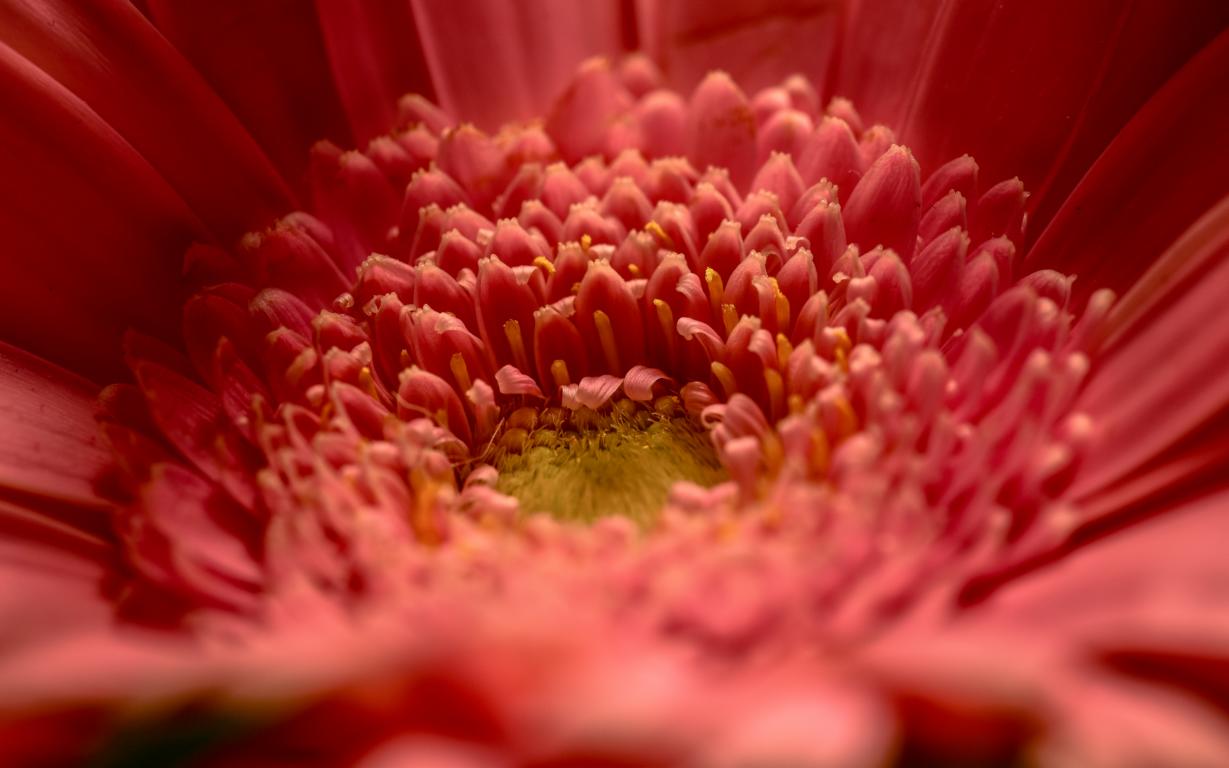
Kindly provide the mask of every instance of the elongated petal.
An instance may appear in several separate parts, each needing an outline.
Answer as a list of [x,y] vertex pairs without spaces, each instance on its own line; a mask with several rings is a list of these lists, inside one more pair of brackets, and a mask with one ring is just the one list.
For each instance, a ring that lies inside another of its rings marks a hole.
[[1124,4],[1109,0],[1070,5],[1057,0],[1025,0],[991,4],[880,0],[857,4],[850,15],[835,81],[836,92],[852,98],[866,117],[892,125],[914,149],[926,170],[966,151],[976,156],[991,180],[1019,175],[1029,187],[1060,200],[1113,134],[1157,86],[1229,23],[1229,8],[1220,3],[1173,4],[1161,3]]
[[417,42],[418,34],[410,5],[402,0],[315,0],[327,55],[337,92],[349,118],[352,133],[357,141],[364,143],[392,128],[396,120],[397,99],[408,93],[418,93],[430,98],[434,96],[422,51]]
[[[1136,115],[1089,171],[1028,254],[1027,270],[1049,267],[1081,275],[1074,287],[1078,298],[1085,296],[1095,287],[1108,287],[1121,292],[1143,273],[1151,261],[1229,189],[1229,153],[1217,149],[1229,131],[1229,103],[1207,97],[1229,78],[1229,31],[1225,32],[1177,75]],[[1110,227],[1088,227],[1088,221],[1106,221],[1111,217],[1115,224]]]
[[[229,240],[287,210],[291,196],[269,161],[232,114],[185,61],[127,2],[79,3],[63,0],[44,2],[11,0],[0,4],[0,39],[82,100],[141,154],[220,237]],[[230,51],[229,46],[211,45],[215,51]]]
[[6,171],[0,186],[0,229],[6,233],[4,278],[0,283],[0,336],[49,359],[81,371],[115,378],[120,371],[119,338],[126,327],[174,329],[179,312],[171,287],[177,282],[181,250],[202,230],[179,197],[147,163],[86,104],[6,46],[0,45],[0,101],[23,116],[20,120],[0,120],[0,152]]
[[616,53],[622,46],[623,6],[612,0],[600,0],[579,4],[563,0],[535,0],[509,4],[496,0],[463,0],[453,3],[439,3],[432,0],[411,0],[423,50],[441,106],[460,119],[473,121],[490,130],[509,120],[524,119],[544,112],[550,100],[560,92],[578,63],[591,56]]
[[309,147],[323,138],[347,147],[354,143],[342,101],[333,82],[330,63],[314,3],[293,0],[253,3],[242,0],[222,0],[205,4],[154,0],[149,3],[150,15],[162,33],[180,50],[242,121],[287,179],[298,181],[306,167]]
[[823,83],[836,38],[841,11],[840,4],[824,0],[769,0],[765,2],[749,3],[736,0],[689,0],[675,1],[649,0],[637,4],[639,12],[637,20],[641,44],[656,61],[673,87],[683,90],[691,88],[713,69],[726,70],[748,89],[754,90],[779,83],[787,74],[800,73],[815,83]]

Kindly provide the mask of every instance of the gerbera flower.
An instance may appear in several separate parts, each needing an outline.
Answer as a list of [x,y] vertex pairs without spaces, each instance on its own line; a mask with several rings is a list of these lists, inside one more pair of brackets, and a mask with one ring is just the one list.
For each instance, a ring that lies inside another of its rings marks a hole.
[[1229,279],[1229,110],[1216,98],[1229,78],[1229,8],[1200,3],[1051,9],[1037,3],[782,2],[753,10],[700,3],[96,3],[0,1],[0,144],[6,151],[0,483],[0,752],[9,764],[332,764],[460,766],[1017,764],[1215,765],[1227,762],[1223,557],[1227,334],[1219,305]]

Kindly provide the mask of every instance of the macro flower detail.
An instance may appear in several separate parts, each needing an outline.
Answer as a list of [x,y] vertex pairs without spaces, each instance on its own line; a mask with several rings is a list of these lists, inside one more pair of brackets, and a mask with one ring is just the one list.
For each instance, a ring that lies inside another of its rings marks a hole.
[[[1213,178],[1220,156],[1173,193],[1199,207],[1185,219],[1123,191],[1133,147],[1160,144],[1229,62],[1229,32],[1209,36],[1099,156],[1089,147],[1123,94],[1110,41],[1089,92],[1110,103],[1080,114],[1066,139],[986,120],[1024,147],[1013,156],[938,122],[971,123],[927,76],[950,50],[928,39],[913,90],[896,110],[856,48],[874,4],[793,8],[755,20],[720,8],[710,30],[672,3],[636,5],[641,37],[584,60],[567,43],[544,72],[514,71],[488,104],[459,86],[485,29],[445,51],[449,13],[418,7],[304,11],[338,82],[337,103],[299,124],[245,92],[170,2],[98,12],[135,51],[172,50],[142,30],[152,20],[247,123],[213,121],[234,201],[186,182],[215,171],[131,127],[190,119],[126,111],[116,90],[87,109],[68,91],[88,79],[76,53],[42,61],[37,40],[74,32],[0,0],[0,19],[23,33],[0,47],[0,93],[55,92],[74,120],[48,107],[30,118],[69,143],[102,135],[98,179],[126,167],[149,231],[90,220],[132,249],[167,248],[175,287],[103,320],[97,339],[122,326],[122,370],[100,350],[73,350],[61,358],[109,384],[99,387],[3,343],[0,418],[19,438],[0,438],[0,576],[18,588],[0,606],[18,630],[0,650],[0,756],[19,764],[354,764],[367,766],[832,765],[1216,765],[1229,751],[1221,707],[1225,651],[1218,546],[1224,495],[1216,493],[1227,391],[1214,361],[1229,337],[1207,325],[1226,280],[1229,206]],[[825,68],[750,67],[724,34],[756,40],[761,22],[780,41],[791,24],[841,40]],[[1137,255],[1110,226],[1105,241],[1124,252],[1114,268],[1076,220],[1120,201],[1167,250]],[[384,62],[384,17],[415,25],[421,62]],[[937,13],[945,35],[980,16],[952,6]],[[203,83],[183,73],[182,104],[213,103]],[[1142,22],[1124,11],[1114,32],[1135,40]],[[500,33],[488,41],[494,69],[509,62]],[[380,100],[407,81],[439,90]],[[54,325],[19,337],[44,352]],[[549,102],[533,99],[531,82],[561,86]],[[708,65],[713,50],[728,56],[739,77]],[[1199,381],[1160,374],[1162,356]],[[1196,133],[1229,122],[1216,111]]]

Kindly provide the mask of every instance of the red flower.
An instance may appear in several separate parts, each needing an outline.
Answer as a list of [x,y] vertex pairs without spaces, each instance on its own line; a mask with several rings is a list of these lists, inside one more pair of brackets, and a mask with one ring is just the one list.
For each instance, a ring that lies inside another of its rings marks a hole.
[[1215,320],[1229,276],[1229,111],[1215,98],[1229,75],[1229,10],[1201,3],[1052,8],[1036,3],[773,2],[768,10],[699,3],[365,3],[75,4],[0,1],[0,141],[7,159],[0,389],[0,752],[9,764],[194,761],[202,764],[531,765],[1219,764],[1227,761],[1223,560],[1226,381],[1219,369],[1229,337]]

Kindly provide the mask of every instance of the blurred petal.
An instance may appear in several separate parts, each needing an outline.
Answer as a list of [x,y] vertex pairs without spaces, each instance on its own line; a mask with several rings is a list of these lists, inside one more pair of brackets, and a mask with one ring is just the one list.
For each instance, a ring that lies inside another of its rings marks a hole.
[[82,100],[153,166],[219,237],[229,241],[286,209],[290,203],[289,193],[269,162],[242,127],[174,49],[127,3],[116,0],[85,4],[59,0],[5,0],[0,3],[0,39]]

